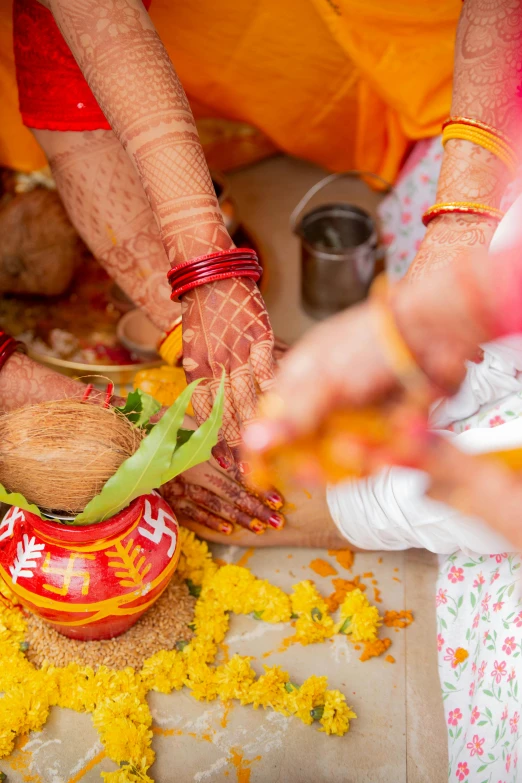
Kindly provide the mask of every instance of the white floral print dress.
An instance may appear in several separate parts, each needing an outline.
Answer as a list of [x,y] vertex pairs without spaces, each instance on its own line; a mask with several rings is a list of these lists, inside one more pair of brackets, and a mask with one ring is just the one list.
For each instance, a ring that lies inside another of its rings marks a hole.
[[[520,554],[507,552],[490,555],[473,555],[459,550],[448,556],[442,556],[436,596],[439,671],[447,725],[449,758],[448,777],[450,783],[516,783],[522,781],[521,717],[522,712],[522,562]],[[418,144],[396,187],[398,199],[388,197],[380,207],[385,239],[388,246],[388,274],[394,281],[403,276],[412,262],[424,234],[421,218],[423,212],[434,200],[442,153],[441,142],[438,138]],[[522,382],[520,378],[522,355],[520,350],[520,361],[513,364],[513,384],[500,399],[482,401],[477,410],[467,417],[446,423],[444,427],[458,433],[474,428],[498,426],[522,416]]]

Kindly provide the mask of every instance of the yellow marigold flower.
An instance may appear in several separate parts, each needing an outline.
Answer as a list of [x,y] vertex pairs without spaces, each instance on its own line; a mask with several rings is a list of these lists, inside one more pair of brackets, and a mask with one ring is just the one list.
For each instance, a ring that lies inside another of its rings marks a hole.
[[264,708],[270,707],[275,711],[287,716],[293,712],[293,701],[289,699],[289,694],[296,690],[296,686],[289,683],[289,675],[279,666],[268,667],[264,665],[265,674],[259,677],[257,681],[253,683],[250,689],[250,700],[255,710],[260,706]]
[[126,717],[113,717],[109,725],[97,718],[98,713],[96,709],[93,714],[93,723],[100,732],[107,756],[117,763],[126,762],[131,763],[135,761],[140,762],[144,757],[147,762],[146,766],[153,764],[154,755],[149,746],[152,740],[152,731],[142,724],[136,724]]
[[199,701],[211,701],[217,697],[217,690],[215,674],[215,670],[211,668],[204,663],[197,660],[191,655],[187,655],[187,676],[184,683],[191,689],[193,697]]
[[335,631],[334,623],[328,611],[327,604],[316,588],[312,581],[306,580],[294,586],[291,601],[293,613],[299,615],[295,625],[296,631],[296,640],[304,645],[321,642],[333,635]]
[[295,637],[297,641],[303,645],[312,644],[322,642],[333,635],[335,631],[335,626],[332,618],[328,615],[324,615],[318,609],[318,614],[313,617],[305,614],[299,617],[295,625],[296,634]]
[[136,724],[142,724],[149,728],[152,723],[152,718],[147,703],[138,698],[135,694],[129,693],[121,693],[111,697],[103,702],[98,706],[93,714],[93,724],[102,730],[104,724],[110,725],[112,721],[120,717],[127,718]]
[[374,606],[367,606],[360,611],[355,613],[351,618],[350,625],[346,631],[350,636],[351,640],[355,642],[366,641],[375,641],[377,638],[377,631],[382,622],[379,615],[378,609]]
[[173,690],[177,690],[182,689],[186,675],[186,658],[175,651],[167,651],[163,650],[146,659],[140,674],[143,681],[148,690],[153,690],[165,693],[169,693]]
[[98,696],[95,684],[95,677],[93,669],[89,667],[82,667],[76,664],[69,664],[68,666],[57,669],[52,668],[48,671],[53,674],[58,691],[57,704],[62,707],[72,709],[79,712],[83,711],[92,712],[97,702]]
[[21,611],[15,608],[2,607],[3,609],[0,621],[0,630],[16,637],[17,640],[21,640],[26,631],[26,622]]
[[14,731],[9,728],[4,729],[0,728],[0,758],[4,758],[10,755],[14,748],[14,743],[17,735]]
[[311,580],[305,580],[293,586],[293,592],[291,596],[291,604],[293,613],[298,614],[310,614],[314,609],[318,609],[323,614],[328,614],[328,609],[326,603]]
[[303,722],[309,726],[315,721],[311,711],[316,707],[324,704],[325,695],[327,686],[327,676],[319,677],[314,675],[307,679],[303,683],[296,691],[289,694],[290,698],[288,703],[292,705],[292,712]]
[[14,740],[17,734],[20,733],[25,721],[26,713],[24,705],[23,691],[19,688],[6,693],[0,700],[0,734],[2,737],[2,741],[8,743]]
[[2,657],[2,665],[0,668],[0,692],[8,692],[19,684],[31,685],[34,680],[39,681],[41,676],[28,661],[25,656],[20,653],[19,649],[15,650],[10,646]]
[[17,734],[25,734],[31,731],[39,731],[44,725],[48,718],[50,705],[45,689],[45,684],[36,680],[29,684],[19,685],[8,692],[0,701],[4,714],[0,720],[0,726],[10,727]]
[[206,543],[196,538],[195,534],[182,527],[180,528],[181,550],[180,560],[178,565],[177,572],[182,578],[191,580],[195,585],[201,585],[204,579],[210,576],[218,570],[218,566],[213,562],[211,554]]
[[118,694],[122,692],[133,692],[144,698],[146,692],[140,677],[136,674],[132,668],[128,667],[122,670],[112,670],[102,665],[94,674],[93,684],[100,699],[104,699],[110,696]]
[[134,772],[133,773],[132,768],[125,768],[111,772],[102,772],[101,775],[105,782],[106,783],[155,783],[152,779],[142,771]]
[[256,678],[256,674],[250,666],[251,657],[243,657],[236,654],[231,658],[229,662],[217,668],[215,674],[215,680],[218,694],[222,700],[227,701],[233,699],[237,699],[243,704],[248,704],[251,700],[249,693],[250,687]]
[[333,734],[340,736],[344,735],[349,729],[350,725],[350,720],[358,717],[346,703],[345,696],[337,690],[326,691],[324,702],[324,707],[323,714],[320,720],[322,727],[320,731],[324,732],[330,735]]
[[340,613],[342,620],[352,617],[357,612],[370,605],[368,599],[362,591],[358,588],[348,593],[340,607]]
[[290,597],[276,586],[272,585],[266,580],[256,580],[253,590],[255,594],[255,606],[254,610],[260,613],[262,621],[271,623],[288,622],[292,613]]

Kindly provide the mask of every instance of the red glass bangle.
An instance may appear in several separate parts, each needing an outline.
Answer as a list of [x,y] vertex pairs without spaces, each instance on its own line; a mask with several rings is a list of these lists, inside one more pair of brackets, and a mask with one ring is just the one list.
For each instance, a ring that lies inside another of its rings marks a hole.
[[229,267],[239,265],[253,265],[257,266],[257,259],[245,256],[243,257],[236,257],[230,260],[223,260],[217,259],[210,264],[206,262],[197,261],[192,265],[179,270],[176,266],[176,274],[170,277],[169,280],[172,286],[172,281],[174,278],[175,284],[179,280],[200,272],[203,272],[217,268]]
[[[237,273],[234,270],[220,274],[212,275],[207,279],[201,282],[196,283],[196,285],[190,283],[178,289],[170,296],[173,300],[175,296],[178,297],[200,285],[226,279],[238,277]],[[241,276],[250,278],[257,282],[261,275],[259,271],[241,275]]]
[[256,252],[249,248],[231,248],[231,249],[195,258],[178,265],[170,270],[167,277],[172,289],[171,299],[178,302],[181,295],[196,287],[219,280],[228,279],[235,277],[248,277],[257,281],[261,276],[262,271],[258,261]]
[[234,277],[249,277],[257,281],[261,275],[256,268],[240,270],[233,268],[218,269],[210,270],[205,273],[200,275],[196,278],[191,278],[177,285],[173,292],[172,296],[180,296],[181,289],[185,293],[192,288],[204,285],[216,279],[228,279]]
[[258,266],[253,264],[234,263],[217,265],[211,268],[203,269],[191,274],[189,273],[177,279],[173,291],[192,282],[202,284],[200,281],[211,275],[226,273],[234,270],[238,277],[249,272],[256,273],[260,271]]
[[258,270],[257,264],[243,262],[239,263],[230,264],[224,263],[211,268],[203,268],[194,273],[187,271],[185,275],[179,277],[176,281],[176,288],[184,285],[193,279],[196,280],[202,279],[206,274],[218,274],[230,271],[233,269],[239,274],[243,272],[254,271]]
[[203,268],[208,269],[224,263],[230,264],[242,260],[249,261],[257,263],[257,255],[254,250],[238,248],[233,251],[228,251],[195,258],[177,265],[169,270],[167,277],[172,286],[175,283],[179,275],[184,275],[190,270],[195,270]]
[[193,258],[178,264],[169,271],[169,275],[184,268],[191,266],[196,262],[210,262],[216,259],[223,258],[233,258],[237,255],[248,255],[257,259],[257,253],[251,248],[231,248],[229,249]]
[[0,329],[0,371],[1,371],[9,358],[17,351],[26,351],[26,347],[22,342],[14,340],[14,339],[4,331]]

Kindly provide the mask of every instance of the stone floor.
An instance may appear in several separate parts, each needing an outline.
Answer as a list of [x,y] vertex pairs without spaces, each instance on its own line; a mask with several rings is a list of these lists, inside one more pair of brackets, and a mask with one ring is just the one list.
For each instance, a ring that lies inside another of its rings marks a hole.
[[[413,609],[415,624],[397,633],[391,629],[393,665],[380,658],[361,664],[354,649],[341,637],[332,643],[277,651],[288,632],[288,627],[268,626],[249,617],[233,617],[227,641],[230,652],[254,655],[253,666],[260,671],[263,663],[282,663],[296,682],[312,674],[328,674],[331,687],[342,689],[358,716],[345,738],[328,737],[292,718],[236,705],[226,712],[220,704],[200,704],[184,691],[167,696],[154,694],[149,698],[155,722],[154,748],[158,757],[150,773],[157,783],[221,782],[268,783],[443,783],[447,768],[445,731],[436,664],[434,590],[437,568],[436,557],[420,550],[403,553],[369,553],[356,556],[353,574],[373,573],[382,595],[381,609]],[[299,243],[289,230],[289,214],[309,186],[318,180],[322,172],[312,165],[280,157],[235,174],[231,180],[241,216],[259,242],[268,270],[265,294],[276,334],[292,343],[313,323],[299,306]],[[93,783],[100,780],[100,771],[115,768],[104,756],[89,717],[56,708],[43,732],[30,737],[0,768],[11,783]],[[296,581],[313,577],[322,593],[332,592],[330,578],[318,577],[308,566],[315,556],[335,562],[325,551],[275,549],[246,554],[235,547],[218,551],[219,556],[233,563],[246,558],[253,572],[288,590]],[[343,197],[374,211],[378,199],[360,183],[339,183],[328,198]]]

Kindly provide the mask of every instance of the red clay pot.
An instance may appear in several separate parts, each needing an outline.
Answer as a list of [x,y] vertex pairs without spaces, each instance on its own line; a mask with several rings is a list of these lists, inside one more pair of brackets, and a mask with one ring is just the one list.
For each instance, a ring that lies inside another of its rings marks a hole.
[[43,519],[17,507],[12,507],[0,523],[0,575],[26,608],[40,616],[65,636],[86,641],[112,638],[128,630],[157,599],[167,586],[177,566],[180,553],[179,527],[172,509],[157,493],[137,497],[126,509],[105,522],[81,527],[74,527]]

